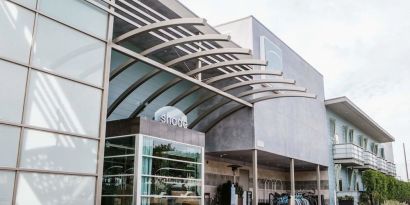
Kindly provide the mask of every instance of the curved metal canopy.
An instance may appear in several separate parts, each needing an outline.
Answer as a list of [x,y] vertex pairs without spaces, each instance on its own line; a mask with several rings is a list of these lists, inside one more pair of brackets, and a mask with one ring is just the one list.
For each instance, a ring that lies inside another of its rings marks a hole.
[[[115,10],[105,9],[109,13],[131,25],[118,27],[122,34],[109,43],[111,48],[128,57],[110,72],[110,82],[119,75],[130,80],[127,85],[113,84],[113,90],[120,93],[114,94],[108,109],[108,116],[113,115],[123,104],[134,105],[125,109],[121,108],[122,112],[128,112],[128,118],[136,117],[148,109],[166,105],[179,106],[184,113],[198,112],[189,127],[193,128],[208,116],[228,104],[235,104],[234,108],[225,111],[202,131],[206,131],[234,112],[245,107],[252,107],[254,103],[264,100],[283,97],[291,97],[314,98],[314,95],[307,93],[305,88],[295,86],[295,80],[282,78],[282,72],[260,69],[253,69],[249,66],[266,66],[268,62],[257,59],[252,59],[251,50],[242,48],[231,42],[229,36],[220,34],[211,29],[198,29],[197,26],[210,28],[204,19],[198,18],[183,18],[167,17],[156,11],[156,7],[150,7],[149,2],[133,1],[138,5],[144,7],[146,12],[128,3],[119,3],[106,0],[101,0],[117,9]],[[176,78],[162,82],[136,103],[131,97],[140,87],[149,83],[154,84],[153,78],[165,72],[171,74]],[[132,69],[137,61],[152,67],[152,71],[146,73],[140,77],[134,79],[126,73],[127,69]],[[192,66],[187,73],[180,72],[172,67],[185,62],[193,60],[204,63],[205,66]],[[165,51],[172,47],[179,51],[176,56],[168,55],[165,57],[160,55],[161,51]],[[206,80],[194,79],[194,75],[212,73],[212,77]],[[256,79],[252,76],[278,76],[274,78]],[[244,87],[248,90],[234,94],[233,90]],[[258,94],[259,98],[251,99],[245,99],[254,94]],[[134,45],[127,47],[117,44],[121,42]],[[223,81],[222,86],[217,88],[216,82]],[[186,87],[180,85],[184,82],[188,82],[190,86]],[[140,34],[145,39],[132,38]],[[142,49],[135,42],[143,44]],[[210,72],[216,68],[219,72]],[[91,2],[95,5],[100,3]],[[214,98],[219,100],[210,100]]]

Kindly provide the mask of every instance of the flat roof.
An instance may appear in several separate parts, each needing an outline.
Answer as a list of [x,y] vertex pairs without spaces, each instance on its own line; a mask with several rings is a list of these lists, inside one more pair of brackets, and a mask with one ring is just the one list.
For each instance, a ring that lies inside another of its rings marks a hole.
[[395,141],[394,137],[391,135],[379,125],[370,117],[349,99],[345,96],[341,97],[325,100],[325,107],[353,124],[362,131],[376,140],[382,143]]

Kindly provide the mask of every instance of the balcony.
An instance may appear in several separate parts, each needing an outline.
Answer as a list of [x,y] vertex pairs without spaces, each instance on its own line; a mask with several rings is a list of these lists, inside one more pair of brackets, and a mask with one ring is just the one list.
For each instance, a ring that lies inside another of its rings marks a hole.
[[378,170],[378,166],[377,161],[378,163],[377,159],[378,159],[376,155],[369,151],[364,151],[363,153],[363,157],[364,165],[358,168],[367,169],[369,169]]
[[389,173],[388,172],[387,160],[386,162],[386,160],[380,157],[377,157],[377,167],[379,171],[385,174]]
[[348,143],[350,144],[335,144],[333,148],[333,153],[334,163],[342,164],[346,165],[355,166],[362,166],[364,165],[363,156],[363,149],[360,147],[356,145],[352,144]]
[[387,162],[387,174],[392,176],[396,176],[396,167],[394,163],[392,162]]

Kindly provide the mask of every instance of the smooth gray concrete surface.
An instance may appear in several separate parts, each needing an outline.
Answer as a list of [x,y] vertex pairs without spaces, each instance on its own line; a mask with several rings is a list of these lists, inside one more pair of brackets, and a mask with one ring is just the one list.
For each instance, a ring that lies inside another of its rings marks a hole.
[[[228,33],[232,35],[232,39],[239,44],[250,45],[247,37],[251,32],[252,40],[251,48],[255,57],[260,59],[260,39],[262,35],[279,47],[282,53],[282,60],[284,77],[296,80],[296,85],[306,87],[308,92],[317,95],[317,99],[297,98],[281,98],[263,101],[255,104],[253,110],[246,112],[242,110],[234,114],[221,122],[206,134],[206,150],[212,151],[256,149],[324,166],[328,166],[329,162],[328,157],[329,156],[326,114],[324,102],[324,93],[323,76],[318,72],[309,64],[253,17],[248,17],[228,24],[224,24],[217,28],[222,33]],[[243,26],[244,22],[252,25],[250,26]],[[240,24],[241,26],[234,26],[229,24]],[[252,30],[247,30],[247,28],[252,28]],[[242,32],[244,36],[241,37]]]

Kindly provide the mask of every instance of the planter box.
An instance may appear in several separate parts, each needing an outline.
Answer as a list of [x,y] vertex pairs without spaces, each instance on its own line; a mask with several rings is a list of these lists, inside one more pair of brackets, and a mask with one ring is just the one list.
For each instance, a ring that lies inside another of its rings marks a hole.
[[354,201],[352,200],[340,200],[339,198],[338,203],[339,201],[339,205],[354,205]]

